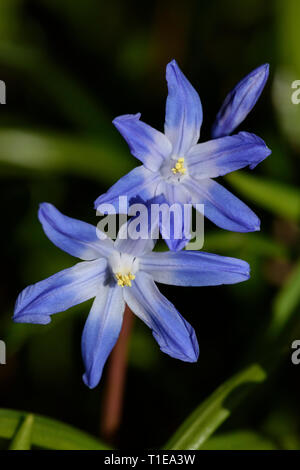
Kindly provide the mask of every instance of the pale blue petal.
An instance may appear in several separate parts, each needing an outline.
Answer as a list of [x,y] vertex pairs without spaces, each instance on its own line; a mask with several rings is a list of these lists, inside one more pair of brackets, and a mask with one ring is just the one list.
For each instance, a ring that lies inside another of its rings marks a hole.
[[268,78],[269,72],[269,64],[264,64],[251,72],[239,82],[235,88],[228,94],[219,112],[218,112],[216,120],[212,128],[212,137],[215,138],[222,137],[231,134],[234,130],[246,117],[256,103],[262,92]]
[[130,214],[134,216],[120,227],[117,238],[114,244],[114,248],[119,251],[125,253],[135,256],[139,256],[145,253],[152,251],[159,236],[159,213],[154,210],[154,204],[158,206],[166,201],[162,194],[146,201],[139,199],[138,203],[142,206],[136,207],[139,213]]
[[235,135],[212,140],[207,142],[198,144],[192,148],[188,154],[187,159],[188,169],[192,176],[198,179],[212,178],[224,175],[231,172],[242,168],[248,166],[252,169],[259,163],[265,159],[271,152],[262,139],[253,134],[245,132],[241,132]]
[[85,373],[83,376],[84,383],[91,388],[96,387],[100,380],[105,363],[120,334],[123,318],[123,314],[125,306],[123,298],[122,288],[115,285],[111,286],[102,287],[102,288],[95,299],[84,328],[82,338],[82,355],[85,367]]
[[164,183],[164,190],[165,199],[164,203],[165,209],[160,218],[160,232],[170,250],[175,251],[179,251],[185,247],[190,240],[191,236],[190,232],[192,211],[191,198],[189,193],[182,184],[174,184]]
[[21,292],[17,299],[13,319],[15,322],[28,323],[47,324],[51,321],[50,315],[64,311],[95,296],[98,290],[105,280],[107,268],[107,261],[104,259],[98,259],[93,261],[81,262],[50,277],[26,288]]
[[169,219],[160,218],[160,230],[161,234],[165,241],[171,251],[179,251],[183,249],[190,240],[191,236],[190,232],[191,222],[192,208],[184,209],[184,205],[178,204],[175,213],[170,207],[169,212]]
[[247,262],[234,258],[226,257],[208,253],[195,251],[185,251],[180,253],[170,252],[166,252],[160,253],[156,252],[142,256],[139,262],[139,269],[148,273],[153,277],[154,281],[166,284],[181,286],[214,286],[224,284],[232,284],[244,281],[249,279],[250,266]]
[[134,115],[126,115],[120,116],[114,119],[113,123],[129,145],[130,150],[132,154],[143,163],[145,167],[152,171],[157,171],[161,166],[165,159],[170,155],[172,148],[171,144],[165,135],[140,120],[141,113]]
[[97,236],[96,227],[92,225],[79,220],[68,217],[64,215],[51,204],[47,203],[42,203],[39,208],[38,217],[48,238],[59,248],[72,255],[84,260],[92,260],[103,256],[108,257],[113,248],[113,244],[110,239],[100,240]]
[[192,146],[196,144],[199,139],[203,115],[202,114],[202,107],[199,95],[181,71],[174,59],[167,66],[166,73],[166,77],[168,84],[168,96],[166,105],[165,132],[173,147],[172,152],[175,155],[179,155],[183,156]]
[[[122,225],[118,233],[118,237],[115,241],[114,246],[116,250],[125,253],[130,254],[134,256],[139,256],[145,253],[152,251],[156,243],[156,239],[151,238],[151,233],[148,232],[146,236],[136,233],[133,234],[130,230],[131,230],[132,218],[130,221]],[[142,235],[145,237],[142,239]],[[150,224],[149,229],[150,231]]]
[[204,204],[204,215],[218,226],[227,230],[239,232],[248,232],[260,230],[260,221],[253,211],[229,191],[212,179],[202,180],[197,181],[191,178],[187,178],[183,183],[190,191],[192,198],[193,204]]
[[[158,173],[154,173],[143,166],[141,166],[134,169],[126,175],[124,176],[116,183],[104,194],[99,197],[95,202],[95,209],[100,210],[99,207],[102,204],[110,204],[112,207],[109,213],[113,214],[118,213],[127,213],[129,204],[132,204],[133,200],[137,197],[147,200],[154,197],[156,189],[161,178]],[[119,196],[125,196],[127,203],[124,208],[119,206]]]
[[197,361],[199,353],[199,348],[196,336],[193,328],[179,313],[175,308],[159,291],[151,277],[146,273],[138,271],[134,282],[132,283],[132,287],[124,289],[124,298],[130,309],[143,321],[151,328],[154,337],[158,343],[162,351],[175,358],[188,362],[193,362]]

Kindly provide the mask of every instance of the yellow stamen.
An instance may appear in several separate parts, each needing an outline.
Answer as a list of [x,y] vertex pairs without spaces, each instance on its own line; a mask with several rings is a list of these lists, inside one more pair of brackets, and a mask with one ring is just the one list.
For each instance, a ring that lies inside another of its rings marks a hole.
[[131,281],[135,279],[135,275],[129,272],[130,273],[124,274],[120,273],[116,273],[115,275],[117,282],[118,285],[122,287],[129,286],[130,288],[132,284]]
[[173,174],[177,174],[175,173],[185,174],[186,172],[186,168],[184,166],[184,158],[182,157],[178,159],[175,165],[175,167],[171,168],[171,172],[172,170]]

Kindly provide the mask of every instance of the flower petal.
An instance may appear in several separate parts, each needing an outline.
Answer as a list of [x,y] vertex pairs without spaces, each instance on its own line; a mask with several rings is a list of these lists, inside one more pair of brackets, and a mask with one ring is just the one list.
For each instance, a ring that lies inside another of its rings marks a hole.
[[[135,218],[131,218],[128,222],[123,224],[119,229],[118,236],[114,243],[114,246],[117,251],[133,255],[134,256],[139,256],[145,253],[152,251],[156,243],[156,239],[152,238],[150,232],[144,234],[136,233],[132,234],[132,225]],[[150,231],[150,225],[149,228]],[[145,236],[145,238],[142,237]]]
[[234,130],[246,117],[256,103],[262,92],[268,78],[269,72],[269,64],[264,64],[251,72],[239,82],[236,86],[227,96],[217,115],[216,120],[212,128],[212,137],[217,138],[231,134]]
[[148,273],[153,277],[154,281],[166,284],[181,286],[207,286],[238,283],[249,279],[249,274],[250,268],[248,263],[239,259],[221,256],[204,252],[190,251],[186,251],[178,253],[172,252],[155,253],[147,254],[140,258],[139,263],[139,269]]
[[139,199],[139,203],[135,208],[138,213],[133,213],[133,205],[131,215],[134,215],[129,220],[120,227],[117,238],[114,243],[114,248],[118,251],[136,256],[152,251],[159,236],[159,214],[153,209],[155,204],[157,208],[163,202],[165,202],[165,198],[161,195],[152,198],[146,201]]
[[140,120],[141,114],[139,113],[135,115],[126,115],[120,116],[114,119],[113,123],[129,145],[130,150],[132,154],[143,163],[145,167],[152,171],[156,171],[160,168],[166,157],[170,155],[172,148],[171,144],[165,135]]
[[[133,202],[131,201],[138,196],[144,200],[147,200],[154,197],[157,186],[160,180],[160,176],[158,173],[154,173],[143,166],[139,166],[131,171],[116,183],[104,194],[98,197],[95,203],[95,208],[101,212],[99,208],[101,204],[111,204],[111,214],[120,213],[127,213],[129,205]],[[124,208],[119,206],[119,196],[126,196],[126,203]]]
[[191,212],[192,208],[191,201],[191,197],[188,190],[181,184],[172,184],[164,182],[159,184],[158,191],[160,187],[164,195],[163,201],[160,201],[161,213],[159,220],[160,232],[170,250],[175,251],[179,251],[184,248],[191,238],[190,230],[191,224]]
[[96,227],[92,225],[79,220],[68,217],[64,215],[51,204],[47,203],[42,203],[39,208],[38,217],[48,238],[59,248],[72,255],[84,260],[91,260],[96,259],[102,256],[108,256],[113,248],[113,244],[110,239],[100,240],[97,236]]
[[192,207],[185,207],[181,204],[176,204],[173,210],[171,206],[168,207],[169,217],[160,217],[160,230],[161,234],[165,241],[171,251],[179,251],[183,249],[190,240],[191,238],[190,230],[191,224]]
[[204,215],[218,226],[227,230],[239,232],[248,232],[260,230],[260,221],[253,211],[235,196],[217,182],[211,179],[199,180],[200,181],[190,178],[185,180],[183,184],[190,190],[192,198],[193,204],[204,204]]
[[85,367],[85,372],[83,379],[86,385],[93,389],[99,383],[105,363],[120,334],[123,318],[123,314],[125,306],[123,298],[122,288],[115,286],[107,286],[103,287],[95,299],[84,328],[82,338],[82,355]]
[[59,272],[46,279],[24,289],[17,298],[13,319],[15,322],[24,323],[48,324],[51,320],[50,315],[64,311],[95,296],[98,290],[104,281],[108,262],[104,259],[98,259],[93,261],[83,262],[78,263],[72,267]]
[[240,132],[238,134],[217,139],[195,145],[190,151],[187,159],[189,171],[195,178],[212,178],[221,176],[249,165],[250,169],[256,168],[254,167],[266,158],[271,152],[262,139],[253,134],[245,132]]
[[131,288],[124,288],[124,298],[130,309],[143,321],[152,329],[153,335],[159,345],[161,350],[172,357],[188,362],[193,362],[197,361],[199,353],[199,348],[196,336],[194,330],[191,326],[179,313],[175,308],[159,291],[152,278],[146,273],[139,271]]
[[199,138],[203,115],[201,102],[198,94],[179,68],[175,60],[173,60],[167,65],[166,72],[166,77],[168,84],[168,96],[166,106],[165,129],[165,134],[173,145],[172,153],[176,155],[184,155],[192,146],[196,144]]

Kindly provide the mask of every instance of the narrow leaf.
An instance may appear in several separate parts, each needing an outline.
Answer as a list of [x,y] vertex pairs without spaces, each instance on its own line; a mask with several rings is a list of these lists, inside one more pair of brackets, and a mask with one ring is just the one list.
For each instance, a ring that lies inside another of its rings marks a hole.
[[273,333],[280,331],[287,323],[298,305],[300,305],[300,262],[299,260],[293,271],[285,284],[281,289],[275,298],[274,302],[273,317],[272,329]]
[[31,443],[32,429],[34,421],[34,417],[32,414],[28,414],[17,431],[15,436],[12,441],[9,447],[10,450],[30,450],[31,446]]
[[50,134],[39,132],[33,132],[29,130],[12,128],[14,129],[2,129],[0,132],[0,163],[4,164],[12,168],[16,167],[22,170],[28,170],[74,173],[89,177],[97,181],[102,181],[106,183],[113,183],[122,175],[130,170],[134,164],[134,158],[130,166],[130,157],[121,151],[119,147],[109,140],[103,138],[100,143],[91,139],[83,138],[78,138],[71,135],[64,135]]
[[200,449],[203,444],[222,423],[230,416],[233,411],[253,385],[262,382],[266,379],[266,371],[258,364],[253,364],[240,372],[225,382],[210,395],[187,419],[179,428],[164,448],[175,450],[195,450]]
[[[109,447],[86,433],[70,426],[55,420],[38,415],[34,415],[34,419],[32,427],[31,445],[46,449],[65,450],[95,450],[108,449]],[[12,439],[16,434],[20,421],[28,414],[24,412],[7,409],[0,409],[0,437],[8,439]]]
[[245,252],[253,253],[265,257],[273,257],[275,256],[284,257],[288,254],[285,246],[260,233],[244,234],[228,232],[219,232],[215,231],[210,233],[205,236],[204,247],[203,246],[204,251],[210,251],[228,255],[228,251],[236,252],[242,250]]
[[275,444],[268,438],[260,434],[256,433],[252,431],[244,430],[228,432],[211,437],[201,448],[201,450],[276,450]]

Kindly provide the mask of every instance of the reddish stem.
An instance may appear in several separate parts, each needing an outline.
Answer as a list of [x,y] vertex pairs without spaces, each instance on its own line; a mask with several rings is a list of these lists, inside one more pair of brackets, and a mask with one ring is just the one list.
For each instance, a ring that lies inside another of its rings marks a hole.
[[120,426],[122,416],[123,400],[126,376],[128,349],[128,345],[134,317],[128,306],[126,304],[123,323],[119,338],[110,356],[106,387],[102,409],[101,430],[101,434],[106,440],[110,442],[114,441]]

